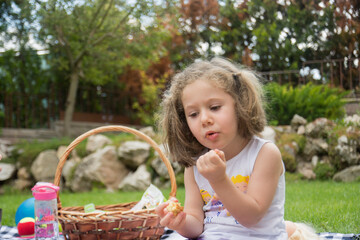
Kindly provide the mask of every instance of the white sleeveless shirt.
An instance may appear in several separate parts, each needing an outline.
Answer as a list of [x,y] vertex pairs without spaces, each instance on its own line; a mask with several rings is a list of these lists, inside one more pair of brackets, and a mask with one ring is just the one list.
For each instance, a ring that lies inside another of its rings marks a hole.
[[[264,217],[255,225],[249,228],[242,226],[235,218],[230,215],[216,195],[208,181],[200,174],[194,165],[194,172],[195,180],[200,190],[204,203],[203,209],[205,213],[204,226],[204,231],[198,239],[231,239],[262,240],[266,239],[271,240],[284,240],[288,239],[287,233],[285,228],[284,215],[285,191],[285,169],[280,177],[275,195],[270,207]],[[254,136],[240,153],[226,162],[226,173],[237,187],[242,191],[246,193],[248,183],[257,157],[260,150],[265,143],[270,141]]]

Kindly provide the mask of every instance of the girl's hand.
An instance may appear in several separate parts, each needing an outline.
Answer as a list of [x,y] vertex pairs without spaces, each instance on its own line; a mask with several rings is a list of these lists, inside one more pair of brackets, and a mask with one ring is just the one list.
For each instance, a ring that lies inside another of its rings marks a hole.
[[159,205],[155,210],[156,212],[159,216],[161,218],[160,223],[162,226],[166,226],[171,229],[176,231],[177,229],[181,229],[181,228],[185,223],[186,214],[182,211],[175,216],[174,213],[170,212],[167,209],[168,204],[169,206],[170,201],[178,202],[179,201],[175,198],[171,198],[170,200]]
[[204,176],[210,183],[215,183],[213,182],[221,181],[227,177],[226,172],[226,162],[225,157],[223,152],[217,149],[210,151],[199,157],[196,163],[196,165],[200,174]]

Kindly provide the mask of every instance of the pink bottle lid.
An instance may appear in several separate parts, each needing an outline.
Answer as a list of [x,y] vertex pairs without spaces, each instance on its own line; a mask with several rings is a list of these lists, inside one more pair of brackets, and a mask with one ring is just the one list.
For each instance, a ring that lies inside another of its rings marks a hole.
[[54,185],[55,184],[44,182],[39,182],[31,189],[33,195],[36,200],[49,200],[54,199],[57,197],[57,193],[59,189],[59,187]]

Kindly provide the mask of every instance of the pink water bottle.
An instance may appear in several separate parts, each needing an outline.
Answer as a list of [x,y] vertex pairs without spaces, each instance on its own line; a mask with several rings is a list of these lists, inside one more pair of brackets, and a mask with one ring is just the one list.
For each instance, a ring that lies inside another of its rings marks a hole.
[[32,193],[35,199],[35,239],[40,240],[55,240],[59,239],[58,213],[57,210],[57,194],[59,187],[51,183],[39,182],[32,189]]

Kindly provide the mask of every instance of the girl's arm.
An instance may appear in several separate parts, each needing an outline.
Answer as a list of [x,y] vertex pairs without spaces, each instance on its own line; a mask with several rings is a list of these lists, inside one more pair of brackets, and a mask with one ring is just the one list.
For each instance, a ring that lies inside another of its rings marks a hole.
[[272,202],[277,188],[279,178],[283,171],[283,167],[280,152],[274,143],[266,143],[261,149],[256,160],[246,193],[243,192],[237,189],[225,172],[226,165],[224,161],[213,151],[208,152],[210,156],[206,157],[204,161],[210,164],[201,163],[202,167],[200,170],[198,165],[199,172],[206,178],[208,179],[213,189],[226,208],[237,221],[244,226],[249,227],[254,225],[259,222],[266,213]]
[[166,207],[168,203],[161,204],[156,210],[156,211],[161,218],[160,223],[161,225],[166,226],[176,231],[181,235],[187,238],[195,238],[199,236],[203,231],[203,225],[204,213],[202,209],[203,205],[203,201],[196,183],[194,177],[193,166],[185,169],[184,179],[185,187],[185,198],[184,211],[175,216],[170,212],[166,212]]

